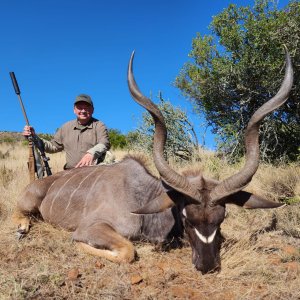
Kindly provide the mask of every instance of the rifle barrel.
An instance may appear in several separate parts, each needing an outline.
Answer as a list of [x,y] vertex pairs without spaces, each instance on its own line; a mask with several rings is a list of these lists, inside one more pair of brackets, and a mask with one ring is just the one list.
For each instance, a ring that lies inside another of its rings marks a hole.
[[22,97],[21,99],[21,94],[16,77],[15,76],[14,72],[11,72],[9,73],[14,87],[15,93],[17,94],[22,110],[24,118],[25,118],[26,124],[27,125],[29,126],[29,121],[26,113],[25,108],[23,104]]

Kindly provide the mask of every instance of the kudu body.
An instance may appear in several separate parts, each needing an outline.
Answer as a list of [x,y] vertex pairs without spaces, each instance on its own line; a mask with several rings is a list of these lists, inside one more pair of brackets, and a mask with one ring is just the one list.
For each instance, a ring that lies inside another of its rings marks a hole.
[[250,120],[245,134],[246,160],[244,167],[236,174],[222,181],[204,178],[201,172],[188,172],[182,175],[173,170],[164,159],[163,153],[167,133],[163,117],[157,106],[140,92],[134,79],[132,70],[133,54],[130,60],[128,70],[128,84],[132,97],[152,115],[155,125],[153,159],[161,178],[156,178],[148,172],[141,160],[129,156],[117,164],[79,168],[61,172],[29,184],[19,199],[15,216],[19,233],[27,234],[30,224],[30,214],[39,212],[45,221],[73,232],[73,238],[87,252],[118,262],[134,260],[135,254],[134,248],[130,240],[148,240],[152,242],[162,242],[182,236],[184,225],[192,250],[192,262],[203,274],[221,268],[219,255],[221,244],[220,226],[224,219],[226,204],[230,203],[249,208],[275,208],[283,205],[266,200],[242,190],[251,180],[258,167],[259,161],[259,151],[258,132],[260,123],[265,116],[285,102],[292,87],[293,73],[289,55],[286,51],[286,66],[285,77],[279,91],[275,96],[256,111]]

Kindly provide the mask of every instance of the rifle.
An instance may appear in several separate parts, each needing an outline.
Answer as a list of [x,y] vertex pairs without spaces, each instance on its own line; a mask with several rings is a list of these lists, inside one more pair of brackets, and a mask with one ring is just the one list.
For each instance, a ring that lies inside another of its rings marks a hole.
[[[29,156],[28,167],[29,171],[30,181],[35,181],[35,172],[38,178],[42,178],[44,174],[43,165],[45,169],[48,176],[52,175],[51,169],[48,163],[49,159],[45,153],[43,141],[35,135],[31,135],[28,137],[29,147]],[[15,92],[18,96],[19,100],[25,120],[27,126],[30,126],[28,118],[22,101],[21,94],[14,72],[10,72],[10,76],[14,87]],[[40,157],[42,158],[43,166],[41,162]]]

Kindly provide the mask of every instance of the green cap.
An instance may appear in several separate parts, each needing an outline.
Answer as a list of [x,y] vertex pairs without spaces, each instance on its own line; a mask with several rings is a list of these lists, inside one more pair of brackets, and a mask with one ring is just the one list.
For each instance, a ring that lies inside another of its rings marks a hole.
[[77,96],[75,100],[74,105],[79,102],[85,102],[89,104],[93,107],[93,103],[91,97],[85,94],[81,94]]

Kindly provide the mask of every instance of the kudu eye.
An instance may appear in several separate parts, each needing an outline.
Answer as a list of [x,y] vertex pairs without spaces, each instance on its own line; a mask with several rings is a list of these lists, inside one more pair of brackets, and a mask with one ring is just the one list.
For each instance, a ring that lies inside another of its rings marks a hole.
[[209,207],[215,207],[217,205],[216,201],[211,201],[208,203]]

